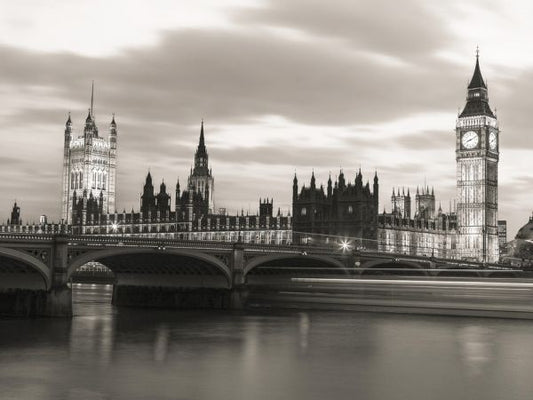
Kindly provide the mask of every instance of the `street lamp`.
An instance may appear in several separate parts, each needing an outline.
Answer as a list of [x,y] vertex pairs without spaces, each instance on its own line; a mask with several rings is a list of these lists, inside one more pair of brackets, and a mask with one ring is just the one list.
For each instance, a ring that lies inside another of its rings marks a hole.
[[340,244],[340,248],[343,252],[343,253],[347,251],[351,250],[351,246],[350,241],[346,240],[342,240]]

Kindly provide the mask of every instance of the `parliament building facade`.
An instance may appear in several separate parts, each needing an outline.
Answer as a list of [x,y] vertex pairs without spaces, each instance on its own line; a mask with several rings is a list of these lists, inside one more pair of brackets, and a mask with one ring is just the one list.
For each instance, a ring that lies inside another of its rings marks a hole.
[[498,191],[499,133],[498,119],[489,106],[487,86],[482,76],[477,55],[474,72],[467,89],[466,103],[456,122],[456,156],[457,196],[453,207],[446,213],[436,205],[434,190],[425,185],[416,189],[413,206],[410,189],[392,189],[391,211],[379,213],[379,184],[377,171],[371,182],[364,183],[360,169],[352,181],[346,179],[342,170],[334,183],[329,177],[326,187],[317,185],[313,172],[308,186],[299,186],[298,177],[294,176],[292,190],[292,214],[274,213],[273,199],[260,200],[259,211],[256,215],[228,215],[215,209],[215,183],[205,142],[204,125],[202,120],[198,145],[194,158],[194,165],[182,190],[179,179],[172,194],[162,181],[157,194],[151,174],[147,174],[141,197],[139,210],[117,212],[115,199],[117,142],[118,129],[113,115],[107,140],[99,135],[93,108],[93,93],[82,136],[74,137],[72,121],[69,114],[64,133],[62,220],[61,224],[21,224],[20,209],[15,203],[9,224],[0,226],[0,232],[52,233],[59,229],[78,234],[93,234],[162,237],[197,240],[224,240],[274,244],[307,243],[336,243],[349,240],[358,248],[401,254],[459,259],[486,262],[497,262],[499,258],[498,227]]
[[[75,185],[74,193],[70,198],[72,211],[69,217],[69,229],[74,234],[87,234],[121,236],[154,237],[194,240],[210,240],[252,243],[277,244],[288,244],[292,242],[291,229],[291,215],[282,215],[280,208],[274,214],[273,199],[259,200],[259,213],[254,215],[245,214],[235,215],[215,211],[214,194],[215,186],[205,141],[204,126],[202,121],[198,146],[194,158],[194,166],[191,170],[184,191],[178,179],[174,193],[169,192],[165,183],[161,182],[157,193],[150,171],[147,173],[140,200],[140,210],[125,212],[110,211],[103,188],[96,197],[92,192],[81,185],[77,192]],[[116,132],[116,125],[113,119],[112,128]],[[71,190],[69,186],[65,185],[64,191]],[[98,166],[100,160],[93,158]],[[92,124],[92,119],[88,118],[88,124]],[[70,165],[67,170],[73,170]]]

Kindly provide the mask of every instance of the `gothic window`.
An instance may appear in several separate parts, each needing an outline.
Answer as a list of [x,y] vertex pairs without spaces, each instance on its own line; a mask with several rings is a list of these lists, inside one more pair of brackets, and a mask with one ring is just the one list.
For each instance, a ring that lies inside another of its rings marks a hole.
[[80,172],[79,181],[79,185],[80,189],[83,188],[83,174],[84,173]]
[[96,185],[96,173],[97,172],[93,171],[93,177],[92,188],[95,189]]
[[353,212],[353,208],[350,204],[350,206],[348,206],[347,210],[348,214],[352,214]]
[[74,186],[75,182],[74,181],[75,175],[72,171],[71,176],[71,189],[74,189]]
[[102,187],[103,190],[106,190],[106,182],[107,176],[104,172],[103,176]]
[[307,211],[306,207],[303,207],[301,210],[301,214],[302,216],[306,216],[307,215]]

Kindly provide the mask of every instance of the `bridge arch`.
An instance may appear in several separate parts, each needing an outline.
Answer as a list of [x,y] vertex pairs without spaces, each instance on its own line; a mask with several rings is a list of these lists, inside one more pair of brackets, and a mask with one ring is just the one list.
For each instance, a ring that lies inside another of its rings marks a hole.
[[25,252],[18,250],[2,247],[0,247],[0,257],[3,257],[17,261],[25,265],[38,272],[41,276],[43,278],[45,289],[48,290],[51,288],[52,282],[52,276],[51,269],[44,263],[36,258]]
[[429,274],[422,266],[415,262],[407,260],[400,259],[398,260],[377,260],[371,261],[364,263],[361,267],[362,271],[361,272],[362,275],[367,275],[372,274],[381,268],[389,270],[392,272],[396,271],[401,272],[409,269],[414,270],[416,275],[423,275],[425,276]]
[[319,255],[314,255],[310,254],[308,255],[296,254],[286,254],[282,255],[268,255],[256,257],[251,260],[245,265],[244,272],[244,277],[249,273],[255,268],[263,264],[266,264],[270,262],[287,260],[296,260],[300,261],[311,260],[320,262],[333,267],[338,268],[343,271],[346,271],[346,266],[340,261],[331,257]]
[[232,276],[230,268],[223,262],[213,255],[184,249],[171,249],[159,250],[151,248],[110,248],[102,250],[102,249],[87,252],[76,257],[70,261],[67,270],[67,278],[69,279],[76,270],[83,265],[91,261],[97,261],[102,263],[114,272],[112,267],[108,266],[102,260],[114,257],[138,255],[150,255],[155,257],[162,256],[170,256],[183,257],[198,260],[212,266],[222,273],[227,283],[227,288],[231,287],[231,278]]

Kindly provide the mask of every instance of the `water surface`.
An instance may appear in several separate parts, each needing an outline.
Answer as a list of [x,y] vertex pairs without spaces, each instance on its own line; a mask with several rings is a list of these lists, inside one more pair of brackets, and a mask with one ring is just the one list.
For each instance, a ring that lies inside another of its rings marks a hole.
[[82,285],[74,287],[74,318],[70,320],[58,319],[0,319],[0,399],[336,399],[436,399],[533,399],[533,321],[480,318],[336,312],[262,311],[243,312],[146,310],[142,309],[114,309],[110,304],[112,286]]

